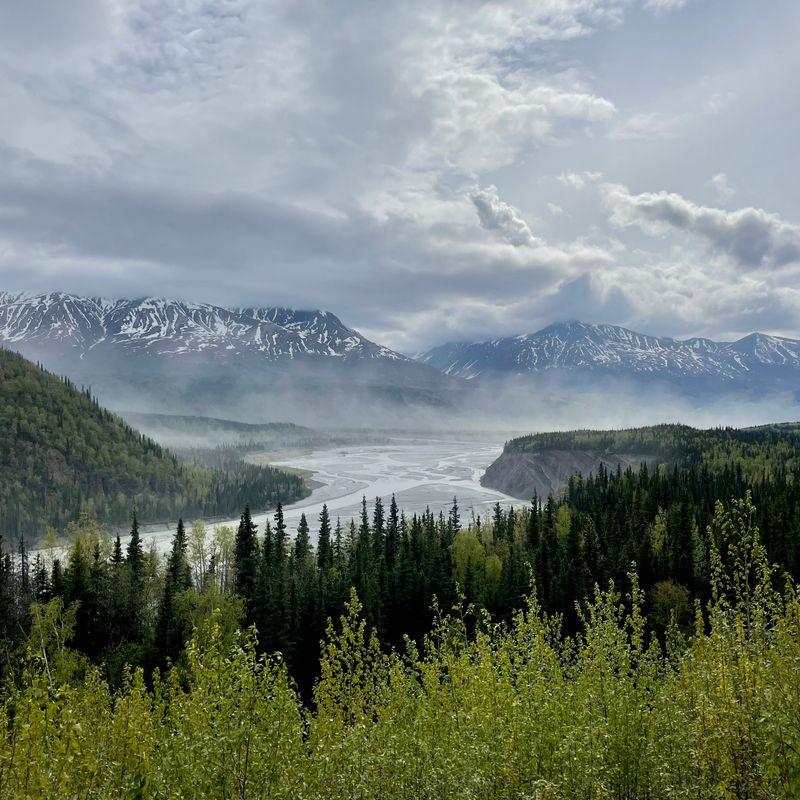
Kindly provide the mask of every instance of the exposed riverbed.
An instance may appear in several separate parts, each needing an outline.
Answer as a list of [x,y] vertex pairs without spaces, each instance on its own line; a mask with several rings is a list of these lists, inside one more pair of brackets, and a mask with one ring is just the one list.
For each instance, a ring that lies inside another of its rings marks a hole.
[[[378,495],[387,507],[393,492],[399,506],[408,515],[423,512],[427,506],[435,513],[450,508],[454,495],[458,498],[462,519],[465,523],[473,515],[485,517],[498,500],[502,505],[520,505],[521,501],[480,485],[480,479],[486,468],[502,451],[502,442],[426,437],[393,437],[389,442],[378,445],[355,445],[322,450],[270,461],[273,465],[302,470],[309,475],[313,491],[310,497],[284,508],[286,522],[292,535],[303,512],[307,515],[313,537],[316,533],[318,515],[325,502],[334,522],[338,516],[343,522],[358,517],[362,496],[366,496],[370,506]],[[174,524],[169,526],[149,526],[142,529],[144,542],[155,540],[159,550],[166,550],[174,532]],[[267,514],[256,514],[253,519],[262,532]],[[208,525],[238,525],[237,520],[215,521]]]

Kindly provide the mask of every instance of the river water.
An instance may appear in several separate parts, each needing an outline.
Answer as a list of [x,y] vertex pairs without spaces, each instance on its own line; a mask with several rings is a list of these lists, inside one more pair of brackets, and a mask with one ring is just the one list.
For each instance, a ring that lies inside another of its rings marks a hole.
[[[435,513],[450,508],[454,495],[458,498],[462,522],[466,523],[473,515],[485,517],[497,501],[503,506],[520,505],[521,501],[480,485],[480,478],[487,467],[502,451],[502,442],[461,440],[428,436],[391,438],[388,443],[377,445],[356,445],[323,450],[270,463],[309,471],[318,485],[309,497],[285,508],[284,513],[289,532],[293,535],[302,513],[306,514],[313,538],[316,534],[317,522],[323,503],[327,504],[334,525],[338,516],[343,523],[359,516],[362,496],[366,496],[370,507],[376,497],[381,496],[387,509],[392,493],[407,516],[424,511],[427,506]],[[168,549],[175,525],[145,527],[141,533],[146,544],[154,539],[160,552]],[[267,515],[259,513],[252,518],[262,532]],[[237,520],[216,521],[208,525],[238,525]]]

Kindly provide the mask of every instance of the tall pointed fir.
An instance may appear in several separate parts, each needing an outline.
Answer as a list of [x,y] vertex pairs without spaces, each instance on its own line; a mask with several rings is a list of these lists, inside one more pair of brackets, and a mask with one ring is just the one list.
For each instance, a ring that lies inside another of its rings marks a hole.
[[457,497],[454,496],[448,519],[449,526],[451,534],[451,538],[455,536],[461,529],[460,516],[460,512],[458,504]]
[[294,555],[296,562],[300,563],[304,563],[311,551],[309,531],[309,526],[305,514],[301,513],[300,519],[295,540]]
[[286,555],[287,529],[284,519],[282,504],[278,501],[274,516],[274,557],[275,563],[280,563],[284,561]]
[[373,510],[372,537],[373,535],[373,555],[378,561],[383,561],[385,557],[385,550],[384,509],[381,497],[376,497]]
[[186,556],[187,540],[183,522],[180,518],[165,569],[163,591],[158,611],[157,638],[160,660],[175,659],[184,645],[182,625],[177,613],[176,604],[177,595],[191,587],[191,575],[188,560]]
[[326,504],[323,504],[322,510],[319,517],[319,523],[317,543],[317,561],[318,567],[322,570],[328,570],[331,566],[333,562],[333,552],[331,540],[331,529],[329,513]]
[[131,641],[141,641],[144,633],[144,601],[145,579],[145,560],[139,528],[136,508],[132,513],[131,533],[126,552],[125,567],[125,598],[122,604],[124,610],[121,621],[123,637]]
[[234,588],[236,593],[247,601],[252,601],[254,592],[258,565],[258,560],[256,533],[257,527],[253,524],[249,506],[246,506],[240,520],[235,540],[234,553],[234,563],[235,571]]
[[395,562],[399,545],[399,511],[394,493],[391,498],[386,532],[385,549],[385,558],[387,566],[390,572],[394,569]]

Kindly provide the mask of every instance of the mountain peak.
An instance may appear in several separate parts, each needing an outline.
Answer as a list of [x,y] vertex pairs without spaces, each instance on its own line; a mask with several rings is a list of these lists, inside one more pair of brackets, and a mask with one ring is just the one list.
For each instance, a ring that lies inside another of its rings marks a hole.
[[527,374],[556,369],[612,372],[618,374],[661,376],[673,378],[716,378],[726,381],[748,379],[757,374],[776,369],[800,371],[800,341],[754,333],[735,342],[720,342],[700,337],[683,340],[642,334],[620,326],[568,320],[553,323],[535,333],[497,339],[488,342],[458,343],[442,346],[421,355],[421,360],[451,375],[470,379],[485,374]]
[[326,358],[408,360],[402,356],[365,338],[330,312],[318,310],[297,310],[281,307],[227,308],[211,304],[186,302],[157,296],[113,300],[85,297],[59,292],[31,295],[16,295],[0,293],[0,341],[20,347],[35,344],[63,348],[78,355],[95,348],[175,356],[207,352],[224,358],[256,354],[268,360],[279,361],[300,358]]

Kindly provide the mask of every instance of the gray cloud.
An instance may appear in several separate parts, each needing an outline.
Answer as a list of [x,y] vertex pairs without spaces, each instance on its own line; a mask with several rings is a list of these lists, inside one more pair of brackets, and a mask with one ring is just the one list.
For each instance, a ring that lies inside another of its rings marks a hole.
[[723,203],[727,203],[734,197],[736,193],[735,189],[731,186],[728,177],[726,173],[721,172],[716,174],[708,181],[708,185],[712,188],[718,200]]
[[800,261],[800,226],[783,221],[780,217],[758,208],[749,207],[730,212],[721,209],[697,205],[677,194],[663,191],[632,194],[625,186],[607,183],[603,188],[604,201],[611,212],[611,222],[620,227],[634,225],[657,233],[670,228],[686,232],[708,243],[712,248],[729,256],[740,266],[748,268],[774,268]]
[[[768,308],[782,308],[778,325],[790,326],[798,305],[788,278],[769,271],[788,256],[776,245],[766,247],[759,275],[739,291],[704,251],[641,236],[638,222],[612,231],[593,191],[576,192],[609,177],[631,184],[630,171],[653,187],[685,161],[671,138],[637,123],[638,135],[623,142],[612,135],[633,120],[657,120],[712,99],[714,115],[730,114],[748,93],[742,74],[715,74],[700,88],[692,59],[673,59],[660,31],[664,24],[696,25],[703,4],[691,4],[667,21],[663,13],[685,4],[677,0],[506,0],[495,3],[411,0],[407,2],[206,0],[92,0],[19,2],[0,0],[0,284],[13,289],[60,289],[107,295],[152,294],[191,295],[192,299],[330,307],[367,333],[403,350],[418,350],[446,339],[525,331],[563,315],[716,332],[760,319]],[[685,196],[704,189],[709,174],[726,171],[738,187],[753,186],[752,175],[702,154],[702,173],[688,165],[675,184]],[[681,121],[681,143],[714,141],[708,110]],[[752,98],[763,95],[759,63],[746,69]],[[695,294],[688,298],[678,273],[691,274]],[[524,215],[503,198],[515,197]],[[673,63],[666,82],[661,66]]]
[[489,230],[497,231],[502,237],[515,246],[535,246],[540,242],[532,233],[527,223],[516,208],[501,200],[495,186],[491,185],[486,187],[474,187],[470,192],[470,197],[477,211],[482,226]]

